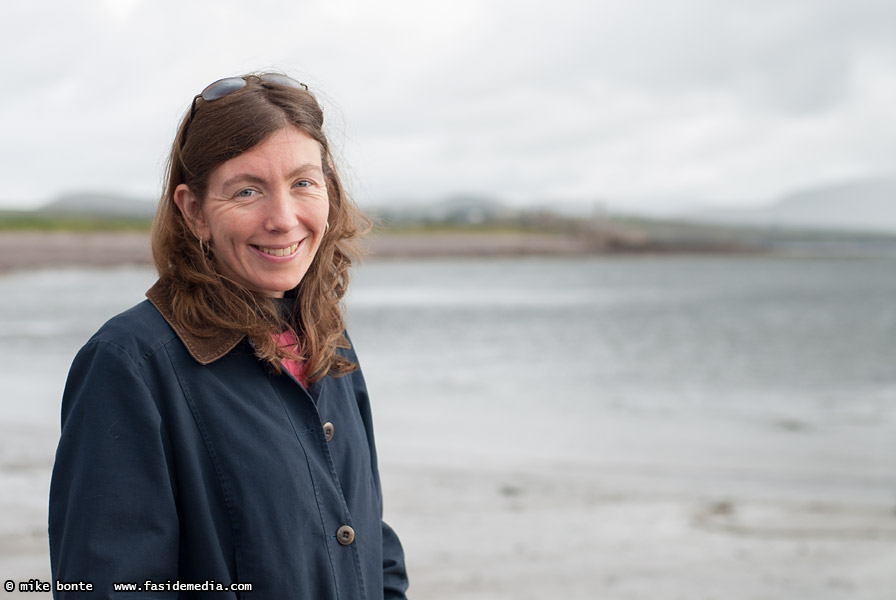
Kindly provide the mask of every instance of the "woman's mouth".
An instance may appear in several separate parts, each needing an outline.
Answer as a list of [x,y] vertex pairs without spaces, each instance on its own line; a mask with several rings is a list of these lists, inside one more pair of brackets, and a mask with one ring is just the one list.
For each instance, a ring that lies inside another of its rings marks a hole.
[[271,256],[282,257],[288,256],[296,252],[300,244],[301,243],[295,243],[289,246],[281,248],[266,247],[260,246],[252,246],[262,252]]

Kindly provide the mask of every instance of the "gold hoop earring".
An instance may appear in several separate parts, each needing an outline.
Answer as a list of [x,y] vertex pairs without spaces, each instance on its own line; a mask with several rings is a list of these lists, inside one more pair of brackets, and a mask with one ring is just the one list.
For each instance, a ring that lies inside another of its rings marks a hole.
[[199,241],[200,250],[203,255],[206,255],[208,251],[208,247],[207,244],[204,244],[202,236],[198,237]]
[[330,226],[329,222],[326,222],[324,232],[324,234],[325,236],[328,231]]

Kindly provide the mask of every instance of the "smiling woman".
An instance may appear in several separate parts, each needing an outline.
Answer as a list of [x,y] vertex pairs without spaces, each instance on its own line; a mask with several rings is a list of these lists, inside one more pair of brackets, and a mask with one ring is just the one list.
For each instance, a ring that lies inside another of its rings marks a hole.
[[220,79],[195,97],[172,145],[164,193],[152,228],[153,257],[160,277],[143,302],[106,323],[79,352],[69,374],[62,405],[62,430],[51,487],[49,521],[51,564],[56,581],[90,581],[100,596],[114,595],[116,582],[143,582],[138,591],[160,593],[151,597],[200,597],[233,599],[250,589],[252,598],[405,598],[407,583],[402,548],[395,533],[382,521],[382,499],[368,394],[340,309],[364,219],[342,189],[323,130],[322,110],[304,85],[277,73]]

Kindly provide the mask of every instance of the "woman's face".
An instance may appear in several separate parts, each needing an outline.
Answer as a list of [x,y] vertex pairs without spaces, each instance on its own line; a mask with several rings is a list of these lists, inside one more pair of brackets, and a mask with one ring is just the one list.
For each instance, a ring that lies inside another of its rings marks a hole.
[[270,296],[279,297],[299,284],[311,264],[325,231],[329,208],[327,190],[321,162],[321,148],[317,141],[292,126],[279,130],[251,149],[223,163],[210,174],[206,198],[200,203],[184,183],[177,187],[174,199],[195,234],[213,247],[215,260],[223,274],[252,290]]

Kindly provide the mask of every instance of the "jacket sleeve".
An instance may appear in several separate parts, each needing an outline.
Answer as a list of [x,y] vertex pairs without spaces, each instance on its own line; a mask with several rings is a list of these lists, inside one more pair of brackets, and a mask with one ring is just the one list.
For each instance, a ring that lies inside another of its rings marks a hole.
[[[408,586],[408,579],[403,548],[397,535],[389,525],[382,520],[383,570],[384,600],[406,600],[406,593]],[[379,502],[381,520],[383,504],[372,417],[368,394],[363,375],[360,368],[351,374],[356,398],[366,432],[371,459],[372,474]],[[352,344],[349,354],[350,359],[358,363]]]
[[[382,521],[383,569],[384,600],[406,600],[406,593],[408,586],[408,579],[403,548],[397,535],[389,525]],[[376,452],[373,434],[372,421],[368,403],[366,414],[362,413],[365,422],[370,450],[374,482],[378,497],[380,509],[380,518],[382,519],[382,508],[383,504],[380,479]],[[366,397],[366,387],[363,393]]]
[[383,540],[383,566],[384,600],[406,600],[406,593],[408,586],[408,579],[406,570],[403,550],[398,537],[388,524],[382,522]]
[[[62,430],[52,477],[49,504],[49,531],[51,566],[54,582],[88,582],[94,584],[90,598],[175,598],[178,592],[154,593],[113,592],[113,582],[142,584],[145,580],[161,581],[176,580],[178,571],[178,520],[162,421],[156,405],[133,359],[121,348],[110,342],[92,341],[80,351],[71,368],[62,401]],[[84,598],[84,592],[56,592],[55,598]]]

